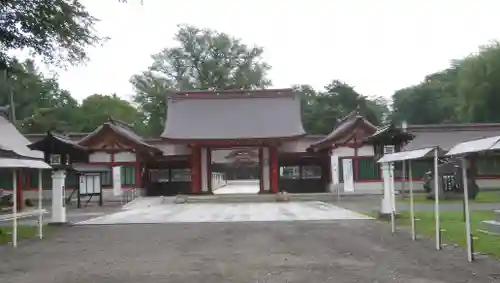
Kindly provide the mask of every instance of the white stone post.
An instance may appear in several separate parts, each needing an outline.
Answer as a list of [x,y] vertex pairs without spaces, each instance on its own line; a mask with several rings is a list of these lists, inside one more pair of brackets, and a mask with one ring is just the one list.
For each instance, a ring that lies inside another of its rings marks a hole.
[[392,211],[393,207],[392,202],[391,192],[392,194],[391,183],[391,176],[390,172],[391,166],[389,163],[382,163],[381,165],[382,169],[383,187],[383,197],[381,203],[381,207],[380,214],[383,215],[389,215]]
[[394,212],[395,214],[396,212],[396,196],[395,198],[396,193],[394,177],[394,167],[395,167],[394,163],[390,163],[389,168],[389,172],[391,192],[390,196],[391,198],[391,207]]
[[65,201],[64,196],[66,172],[65,170],[54,170],[52,173],[52,223],[57,223],[61,224],[67,222],[66,217],[66,208],[64,203]]

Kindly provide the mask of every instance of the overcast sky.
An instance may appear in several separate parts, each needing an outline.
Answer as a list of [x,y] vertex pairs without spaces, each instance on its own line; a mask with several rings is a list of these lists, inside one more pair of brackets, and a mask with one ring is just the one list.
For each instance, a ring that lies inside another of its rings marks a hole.
[[89,50],[91,61],[85,66],[74,67],[60,73],[60,84],[79,99],[95,93],[116,93],[128,100],[133,92],[129,78],[147,68],[151,62],[150,55],[176,43],[172,40],[178,24],[185,23],[204,28],[213,28],[242,39],[245,43],[265,47],[264,59],[273,67],[270,75],[275,88],[288,87],[294,84],[310,84],[316,88],[322,88],[333,79],[340,79],[352,85],[362,94],[390,97],[395,90],[420,82],[426,74],[446,68],[451,59],[460,58],[476,51],[478,46],[500,38],[500,0],[286,0],[210,0],[185,0],[179,1],[157,0],[144,0],[142,7],[139,0],[129,0],[129,4],[121,4],[116,0],[82,0],[92,14],[101,19],[97,27],[98,33],[112,38],[103,46]]

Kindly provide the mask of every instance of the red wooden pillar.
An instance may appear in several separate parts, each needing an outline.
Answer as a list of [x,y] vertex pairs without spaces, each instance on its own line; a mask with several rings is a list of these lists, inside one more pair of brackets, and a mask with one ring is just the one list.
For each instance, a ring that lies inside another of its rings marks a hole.
[[279,173],[278,156],[277,147],[273,146],[274,147],[269,147],[270,168],[270,183],[271,191],[276,194],[279,190]]
[[261,148],[260,147],[258,152],[259,162],[259,193],[263,193],[264,191],[264,183],[263,185],[264,180],[263,176],[264,174],[264,170],[263,153],[263,149]]
[[191,192],[194,193],[199,193],[201,190],[201,150],[200,146],[192,146],[191,149]]
[[207,151],[206,155],[207,153],[206,163],[207,161],[206,167],[207,173],[208,191],[210,193],[212,193],[213,188],[212,187],[212,150],[211,148],[207,148],[206,151]]

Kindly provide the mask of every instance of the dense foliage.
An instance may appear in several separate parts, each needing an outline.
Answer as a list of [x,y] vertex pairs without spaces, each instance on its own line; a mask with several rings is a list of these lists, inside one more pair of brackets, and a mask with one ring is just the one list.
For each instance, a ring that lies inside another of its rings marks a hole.
[[[263,48],[244,45],[241,40],[221,32],[186,25],[180,26],[175,38],[177,45],[167,47],[152,56],[152,66],[129,79],[136,91],[132,102],[121,99],[115,94],[91,94],[79,104],[68,91],[60,88],[56,79],[42,74],[31,60],[21,62],[11,55],[13,50],[27,50],[44,61],[61,65],[73,64],[87,60],[86,48],[100,43],[104,39],[97,36],[93,28],[97,20],[88,13],[78,0],[0,0],[0,105],[14,104],[16,123],[26,133],[43,132],[53,128],[68,132],[90,132],[110,116],[133,124],[140,133],[156,137],[162,130],[166,115],[165,94],[176,90],[203,89],[253,89],[273,86],[267,74],[271,67],[262,58]],[[307,85],[292,86],[302,94],[302,112],[304,127],[310,134],[326,134],[330,132],[338,120],[357,107],[372,123],[379,125],[391,119],[397,122],[405,120],[412,124],[479,122],[500,122],[500,112],[496,111],[496,106],[500,106],[500,81],[496,79],[500,74],[500,44],[496,43],[480,48],[479,52],[462,59],[453,61],[449,68],[426,76],[420,84],[399,90],[392,96],[392,105],[382,97],[369,97],[357,92],[353,86],[335,79],[325,86],[325,91],[318,91]]]

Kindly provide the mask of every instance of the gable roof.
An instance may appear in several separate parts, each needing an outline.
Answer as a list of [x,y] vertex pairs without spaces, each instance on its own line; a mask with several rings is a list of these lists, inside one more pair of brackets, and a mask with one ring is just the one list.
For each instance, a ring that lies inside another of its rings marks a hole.
[[43,159],[43,153],[39,151],[29,149],[28,146],[30,143],[30,141],[20,133],[16,127],[8,120],[8,115],[5,114],[4,109],[1,109],[0,112],[0,149],[6,151],[10,151],[14,153],[20,157],[24,157],[32,159]]
[[373,133],[377,131],[377,127],[370,122],[363,116],[359,113],[359,105],[357,108],[341,119],[333,129],[332,132],[322,139],[312,144],[310,148],[320,149],[326,146],[332,145],[341,139],[346,137],[349,132],[358,126],[363,126]]
[[31,149],[43,151],[43,148],[45,148],[50,144],[54,144],[54,140],[55,141],[55,145],[53,146],[68,146],[73,149],[78,151],[83,152],[87,150],[87,148],[83,146],[78,144],[77,142],[62,134],[59,134],[52,131],[48,131],[46,135],[41,139],[38,140],[34,142],[27,146]]
[[160,134],[162,138],[173,140],[218,140],[241,139],[270,139],[299,137],[306,134],[303,128],[301,117],[300,100],[296,93],[291,89],[275,89],[271,90],[232,90],[181,92],[168,96],[168,109],[164,132]]
[[90,140],[98,134],[105,129],[109,129],[114,132],[118,135],[123,137],[129,140],[138,145],[157,151],[159,151],[159,149],[147,143],[142,137],[135,133],[131,126],[122,121],[109,117],[108,121],[104,123],[98,127],[92,132],[77,142],[81,145],[85,145],[90,142]]
[[413,135],[414,135],[414,139],[407,144],[404,148],[404,150],[411,150],[434,146],[438,146],[444,150],[447,151],[457,144],[462,142],[496,136],[500,135],[500,123],[485,123],[483,124],[450,124],[428,125],[409,125],[407,131]]
[[414,135],[404,130],[400,127],[397,127],[392,123],[384,126],[379,127],[376,132],[371,135],[372,136],[367,137],[362,141],[368,144],[385,144],[390,143],[396,145],[401,145],[399,144],[406,145],[410,141],[414,139]]

